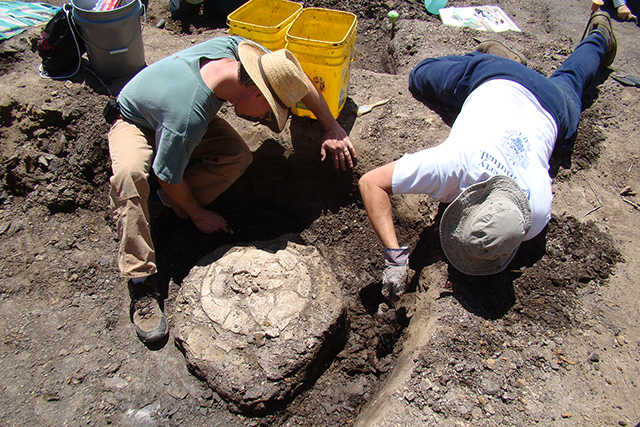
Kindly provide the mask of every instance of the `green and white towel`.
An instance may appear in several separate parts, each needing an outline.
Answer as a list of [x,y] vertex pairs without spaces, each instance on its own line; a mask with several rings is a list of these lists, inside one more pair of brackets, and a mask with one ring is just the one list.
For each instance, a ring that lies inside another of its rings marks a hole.
[[17,1],[0,1],[0,42],[23,32],[26,28],[48,22],[61,7],[42,3],[32,3]]

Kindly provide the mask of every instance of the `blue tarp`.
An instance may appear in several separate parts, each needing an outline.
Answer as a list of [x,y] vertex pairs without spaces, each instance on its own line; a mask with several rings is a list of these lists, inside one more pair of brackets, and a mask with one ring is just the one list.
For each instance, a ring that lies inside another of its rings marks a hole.
[[0,42],[21,33],[27,28],[36,25],[47,23],[61,7],[42,3],[32,3],[17,1],[0,1]]

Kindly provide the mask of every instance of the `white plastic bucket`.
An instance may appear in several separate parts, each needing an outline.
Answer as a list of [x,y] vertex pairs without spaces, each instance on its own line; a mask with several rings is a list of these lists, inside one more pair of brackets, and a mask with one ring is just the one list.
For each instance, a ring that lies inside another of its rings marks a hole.
[[98,0],[70,0],[73,7],[73,18],[85,43],[91,68],[99,76],[103,78],[114,79],[132,76],[145,66],[145,60],[140,17],[144,12],[144,8],[140,0],[122,0],[122,5],[115,9],[107,11],[92,11]]

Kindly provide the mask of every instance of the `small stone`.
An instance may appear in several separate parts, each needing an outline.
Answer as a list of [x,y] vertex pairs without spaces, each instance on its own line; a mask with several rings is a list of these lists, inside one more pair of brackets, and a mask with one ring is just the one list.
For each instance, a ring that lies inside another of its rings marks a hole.
[[479,395],[477,398],[479,404],[480,403],[481,405],[485,405],[489,402],[488,401],[483,395]]
[[259,332],[254,335],[254,340],[257,346],[260,347],[264,345],[266,340],[265,338],[265,334],[261,332]]
[[480,408],[476,407],[474,407],[471,412],[471,415],[473,419],[476,419],[481,417],[482,416],[482,412]]
[[157,28],[161,29],[165,27],[166,21],[165,19],[161,19],[156,25],[156,29]]
[[49,401],[56,401],[60,400],[60,397],[57,391],[45,391],[40,395],[44,400]]
[[627,421],[623,420],[622,420],[618,421],[618,423],[619,425],[625,427],[623,426],[627,426]]
[[568,412],[564,412],[561,414],[562,418],[571,418],[572,416],[572,414]]
[[521,378],[517,378],[515,386],[518,388],[522,388],[524,387],[526,383],[525,379]]
[[168,389],[168,394],[176,399],[181,400],[183,400],[188,394],[188,393],[184,388],[180,387],[175,387],[169,390]]
[[636,194],[634,190],[629,186],[626,186],[620,193],[621,196],[635,196]]
[[508,391],[504,393],[502,397],[503,400],[508,402],[513,401],[517,398],[517,394],[515,392],[511,391]]
[[410,403],[414,401],[416,397],[415,393],[414,393],[411,391],[406,391],[403,396],[406,401]]
[[280,336],[280,331],[275,327],[269,327],[264,331],[264,335],[269,338],[271,339],[276,338]]
[[4,234],[10,227],[11,226],[11,222],[6,222],[0,225],[0,235]]
[[107,378],[103,381],[103,385],[106,390],[108,390],[113,391],[122,389],[128,385],[128,381],[124,379],[119,377],[110,377],[112,378]]
[[485,367],[490,370],[495,370],[495,367],[496,363],[495,359],[489,358],[485,361]]
[[482,381],[482,385],[484,389],[485,394],[491,395],[495,395],[496,394],[500,391],[501,387],[501,385],[497,382],[489,379],[485,379]]
[[431,381],[427,378],[423,378],[420,384],[420,389],[424,392],[426,392],[433,388],[433,385]]

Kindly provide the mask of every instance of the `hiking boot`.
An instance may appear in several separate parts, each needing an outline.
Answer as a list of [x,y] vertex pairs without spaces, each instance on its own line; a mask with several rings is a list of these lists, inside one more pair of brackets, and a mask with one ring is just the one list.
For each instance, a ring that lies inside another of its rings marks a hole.
[[609,15],[606,12],[600,11],[592,14],[589,20],[581,39],[582,40],[593,31],[598,30],[604,35],[607,41],[607,47],[603,58],[600,65],[601,68],[608,67],[612,63],[616,55],[617,49],[617,42],[613,32]]
[[481,42],[477,47],[477,51],[484,53],[492,54],[498,56],[513,60],[526,66],[527,64],[527,58],[523,55],[511,49],[510,49],[500,42],[492,40]]
[[157,341],[165,337],[168,332],[168,325],[161,308],[161,298],[156,286],[155,279],[153,276],[149,276],[143,283],[135,284],[130,279],[128,282],[129,291],[131,299],[130,312],[131,320],[135,327],[137,333],[142,342],[147,343]]

